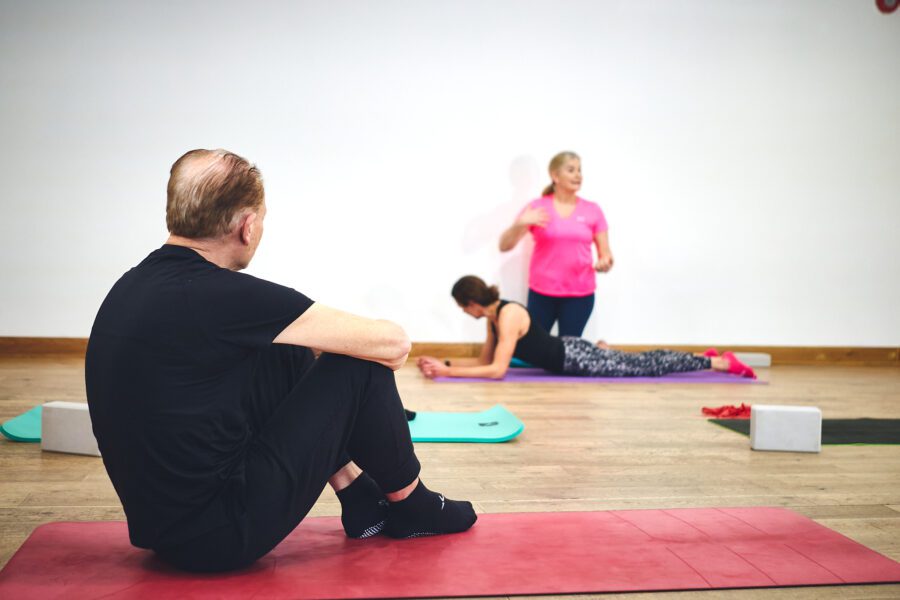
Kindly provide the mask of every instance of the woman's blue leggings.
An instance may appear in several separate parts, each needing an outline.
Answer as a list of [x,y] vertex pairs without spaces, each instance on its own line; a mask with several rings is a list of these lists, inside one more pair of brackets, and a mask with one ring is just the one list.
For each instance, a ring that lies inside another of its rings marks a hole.
[[529,289],[527,307],[530,314],[549,333],[554,323],[558,321],[559,325],[558,336],[566,336],[581,337],[582,333],[591,314],[595,300],[594,294],[578,297],[557,297],[544,295]]

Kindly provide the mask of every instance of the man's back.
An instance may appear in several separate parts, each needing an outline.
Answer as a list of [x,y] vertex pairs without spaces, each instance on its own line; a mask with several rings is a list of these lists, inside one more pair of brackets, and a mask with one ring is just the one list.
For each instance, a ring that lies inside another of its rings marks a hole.
[[86,358],[86,382],[93,427],[108,472],[126,511],[132,543],[145,548],[173,543],[223,525],[241,509],[236,504],[243,481],[243,452],[250,435],[244,407],[257,353],[312,303],[306,297],[290,289],[218,267],[188,248],[165,244],[117,281],[98,312],[92,331]]

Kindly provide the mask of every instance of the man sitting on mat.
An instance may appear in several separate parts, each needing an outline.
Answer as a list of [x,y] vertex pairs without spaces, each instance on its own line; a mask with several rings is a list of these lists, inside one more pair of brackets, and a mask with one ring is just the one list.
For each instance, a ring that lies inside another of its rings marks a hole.
[[[392,371],[404,364],[411,345],[403,329],[390,322],[363,318],[316,303],[295,290],[238,272],[250,264],[262,236],[266,209],[261,173],[243,158],[223,150],[194,150],[177,159],[170,172],[166,218],[170,235],[165,244],[120,278],[103,302],[92,329],[86,357],[86,386],[93,428],[108,473],[124,507],[132,545],[153,550],[179,568],[200,571],[229,570],[247,565],[269,552],[295,528],[313,506],[327,481],[336,491],[342,507],[342,522],[347,536],[365,539],[382,531],[397,539],[460,532],[470,528],[477,518],[470,503],[448,499],[427,489],[418,477],[420,469]],[[324,353],[316,360],[310,347]]]
[[702,355],[666,350],[656,350],[640,353],[630,353],[609,349],[605,343],[594,344],[579,337],[553,337],[530,315],[528,310],[520,304],[500,299],[498,287],[488,285],[477,276],[464,276],[453,285],[452,295],[462,310],[476,319],[487,318],[487,337],[479,358],[450,362],[427,356],[418,358],[417,365],[426,377],[466,377],[503,378],[513,357],[554,373],[582,376],[603,377],[654,377],[676,372],[700,371],[710,369],[755,378],[753,370],[739,361],[730,351],[720,356],[712,349]]

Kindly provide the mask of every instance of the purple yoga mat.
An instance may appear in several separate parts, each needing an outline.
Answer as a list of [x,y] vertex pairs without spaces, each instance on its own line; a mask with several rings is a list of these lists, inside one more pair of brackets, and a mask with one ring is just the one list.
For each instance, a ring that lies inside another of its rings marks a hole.
[[537,368],[510,368],[504,378],[499,380],[483,378],[443,377],[433,378],[437,382],[502,382],[525,383],[655,383],[716,383],[739,384],[766,383],[766,382],[710,370],[681,373],[674,373],[658,377],[586,377],[567,375],[559,375]]

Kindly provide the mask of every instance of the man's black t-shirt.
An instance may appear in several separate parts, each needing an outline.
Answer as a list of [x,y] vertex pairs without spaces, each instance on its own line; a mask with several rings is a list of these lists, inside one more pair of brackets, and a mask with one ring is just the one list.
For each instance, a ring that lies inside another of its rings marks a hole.
[[284,329],[313,304],[311,300],[295,290],[216,266],[189,248],[165,244],[128,272],[113,287],[100,308],[91,333],[86,356],[86,387],[93,428],[107,471],[122,502],[127,517],[131,542],[138,547],[155,548],[183,541],[227,523],[240,509],[233,504],[243,483],[243,457],[250,432],[244,408],[257,355]]

